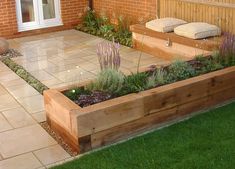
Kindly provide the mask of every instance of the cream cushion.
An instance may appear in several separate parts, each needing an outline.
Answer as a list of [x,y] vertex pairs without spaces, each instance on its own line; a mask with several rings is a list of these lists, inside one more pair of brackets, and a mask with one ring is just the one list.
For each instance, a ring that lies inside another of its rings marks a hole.
[[160,19],[156,19],[146,23],[146,27],[152,30],[159,32],[163,32],[165,33],[169,32],[173,32],[176,27],[183,24],[186,24],[187,22],[183,20],[174,18],[164,18]]
[[194,39],[201,39],[209,37],[217,36],[221,35],[221,29],[218,27],[217,26],[206,23],[200,22],[193,22],[195,23],[190,23],[176,27],[174,30],[175,34],[189,38]]

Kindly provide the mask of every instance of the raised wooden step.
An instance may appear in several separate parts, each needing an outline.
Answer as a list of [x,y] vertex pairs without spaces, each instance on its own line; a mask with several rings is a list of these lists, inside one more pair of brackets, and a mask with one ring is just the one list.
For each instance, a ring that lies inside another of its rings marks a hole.
[[[152,55],[170,60],[176,58],[191,59],[197,55],[202,55],[200,54],[206,55],[210,54],[213,50],[218,48],[221,38],[215,37],[217,38],[212,38],[201,40],[195,40],[179,36],[173,33],[163,33],[154,31],[145,27],[146,26],[140,25],[133,25],[131,26],[131,30],[133,33],[133,45],[135,49],[141,50]],[[168,47],[167,48],[166,44],[169,39],[172,43],[172,46]]]

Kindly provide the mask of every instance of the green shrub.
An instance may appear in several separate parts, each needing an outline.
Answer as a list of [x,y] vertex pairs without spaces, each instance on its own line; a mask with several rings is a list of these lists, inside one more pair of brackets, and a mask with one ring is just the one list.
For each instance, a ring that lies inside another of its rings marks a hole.
[[195,74],[195,69],[188,63],[184,61],[178,60],[175,61],[169,66],[168,71],[168,79],[169,81],[173,81],[174,83],[174,81],[183,80],[191,77],[195,75],[196,73]]
[[157,84],[156,81],[156,77],[154,73],[152,76],[148,77],[146,84],[146,89],[154,88]]
[[158,69],[153,73],[154,74],[150,76],[147,81],[147,88],[151,88],[155,87],[159,85],[163,85],[167,83],[167,74],[165,70],[161,68],[162,69]]
[[198,62],[199,66],[196,70],[196,73],[197,75],[206,73],[218,70],[223,68],[225,67],[221,64],[220,59],[220,55],[219,53],[215,51],[210,58],[209,58],[202,56],[198,56],[194,59]]
[[114,26],[110,24],[106,24],[108,25],[104,25],[100,27],[101,34],[105,39],[110,40],[110,41],[114,39],[115,35],[115,31],[114,33],[115,29]]
[[97,78],[96,81],[87,86],[87,90],[94,91],[100,91],[107,92],[111,94],[115,94],[119,93],[122,88],[124,81],[124,77],[123,73],[120,72],[112,69],[104,69],[99,73]]
[[123,44],[123,45],[131,47],[132,45],[132,32],[130,32],[129,27],[130,27],[130,23],[128,19],[124,17],[120,16],[118,17],[118,21],[117,30],[115,36],[115,40],[121,44]]
[[131,47],[132,45],[132,34],[129,29],[129,25],[130,26],[128,21],[122,17],[119,17],[118,20],[118,25],[116,25],[112,24],[106,16],[102,15],[103,16],[98,16],[94,11],[90,10],[88,10],[83,17],[82,24],[80,24],[75,28],[78,30],[94,35],[102,37],[105,39],[110,40],[110,41],[113,40],[123,45]]
[[156,72],[156,81],[157,85],[163,85],[167,83],[167,74],[165,70],[163,69],[158,69]]
[[146,83],[148,78],[148,74],[146,73],[135,73],[137,74],[132,74],[128,76],[126,76],[124,81],[124,85],[121,91],[120,95],[124,95],[130,93],[135,93],[145,90],[147,88]]
[[94,11],[92,10],[87,10],[86,14],[83,16],[83,20],[82,25],[78,25],[77,28],[77,29],[93,35],[97,35],[99,30],[99,25],[100,25],[99,21],[96,16]]

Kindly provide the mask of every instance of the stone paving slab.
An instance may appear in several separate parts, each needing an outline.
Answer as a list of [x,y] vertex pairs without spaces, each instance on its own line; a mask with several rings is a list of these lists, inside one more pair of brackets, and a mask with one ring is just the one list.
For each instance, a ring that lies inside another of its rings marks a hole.
[[36,124],[36,121],[30,116],[26,110],[21,107],[13,109],[12,109],[5,111],[2,112],[2,113],[10,124],[15,128],[18,128],[28,126],[35,124]]
[[62,160],[70,158],[70,155],[62,148],[60,147],[62,146],[56,145],[54,146],[49,147],[39,150],[33,152],[38,159],[44,164],[42,165],[49,165],[57,162]]
[[0,168],[3,169],[37,169],[43,166],[40,162],[33,154],[34,153],[28,153],[21,155],[11,158],[1,161],[0,162]]
[[5,132],[0,133],[0,152],[3,157],[3,158],[7,158],[11,157],[25,153],[35,150],[47,147],[53,145],[57,144],[56,143],[52,137],[44,130],[42,129],[40,125],[36,124],[37,125],[33,125],[22,128],[17,128],[19,129],[12,130]]

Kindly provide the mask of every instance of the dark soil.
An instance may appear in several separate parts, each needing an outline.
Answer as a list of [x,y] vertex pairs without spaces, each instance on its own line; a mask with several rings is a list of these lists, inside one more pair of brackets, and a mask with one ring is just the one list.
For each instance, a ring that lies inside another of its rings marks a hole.
[[[106,101],[114,98],[118,96],[113,96],[112,94],[103,92],[101,91],[88,92],[83,89],[74,95],[76,96],[72,98],[68,96],[67,97],[74,101],[76,104],[83,108],[89,106]],[[200,61],[195,59],[193,60],[187,61],[195,70],[196,71],[200,71],[205,65],[206,64],[202,61]],[[148,71],[146,71],[147,74],[148,72],[150,77],[155,70],[156,72],[157,67],[155,65],[151,65],[150,67],[149,65]],[[167,72],[168,72],[169,66],[170,65],[163,67],[161,68]],[[208,56],[203,59],[208,60],[213,59],[209,56]],[[157,87],[162,86],[160,85],[156,86],[154,87]],[[66,93],[67,91],[63,93],[65,94]]]
[[111,95],[107,93],[96,91],[94,92],[93,92],[90,94],[86,94],[80,95],[76,101],[74,102],[77,104],[81,107],[87,107],[87,106],[102,102],[108,100],[112,98],[112,95]]

